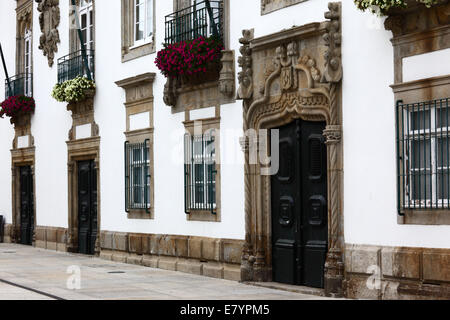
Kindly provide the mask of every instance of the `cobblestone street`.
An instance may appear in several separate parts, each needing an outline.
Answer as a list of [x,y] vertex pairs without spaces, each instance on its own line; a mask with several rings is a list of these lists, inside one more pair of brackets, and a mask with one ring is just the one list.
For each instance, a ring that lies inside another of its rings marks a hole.
[[[143,300],[301,300],[326,299],[321,297],[249,285],[231,281],[221,280],[200,276],[107,261],[98,258],[73,254],[55,252],[31,247],[9,244],[0,244],[0,300],[40,300],[55,299],[80,300],[138,299]],[[76,283],[74,270],[80,270],[81,289],[73,290],[69,288]]]

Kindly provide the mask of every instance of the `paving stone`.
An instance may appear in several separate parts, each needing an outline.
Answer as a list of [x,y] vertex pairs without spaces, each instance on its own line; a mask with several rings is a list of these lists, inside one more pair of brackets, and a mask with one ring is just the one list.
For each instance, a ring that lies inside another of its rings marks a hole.
[[[0,244],[0,272],[2,279],[10,281],[66,299],[76,300],[109,299],[119,300],[126,299],[149,299],[156,300],[171,299],[199,299],[203,300],[226,299],[238,300],[287,299],[321,299],[318,297],[246,285],[233,281],[216,279],[198,275],[151,268],[143,266],[119,263],[122,262],[142,259],[142,265],[161,267],[168,269],[187,270],[197,274],[202,267],[203,274],[216,277],[221,276],[232,278],[239,270],[238,266],[228,265],[223,266],[219,263],[202,263],[198,261],[165,257],[129,255],[115,251],[102,251],[101,258],[59,252],[12,244]],[[0,299],[39,299],[43,297],[27,291],[23,292],[18,291],[14,288],[7,288],[0,285]],[[81,290],[72,290],[67,287],[67,280],[71,275],[66,273],[67,267],[72,265],[79,266],[81,270]],[[5,250],[17,252],[13,254],[1,254]],[[102,259],[110,259],[121,262],[115,262]]]

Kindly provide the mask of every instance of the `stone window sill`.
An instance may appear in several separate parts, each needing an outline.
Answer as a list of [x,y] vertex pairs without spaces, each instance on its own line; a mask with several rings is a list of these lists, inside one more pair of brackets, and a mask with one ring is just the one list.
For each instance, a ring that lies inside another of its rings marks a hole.
[[139,45],[130,47],[125,50],[127,51],[122,54],[122,62],[126,62],[129,61],[148,55],[152,54],[156,52],[156,48],[154,42],[142,44]]
[[153,212],[154,212],[153,208],[150,208],[150,212],[148,212],[145,210],[131,210],[127,213],[128,219],[141,220],[152,220],[154,219],[154,215]]
[[399,224],[408,225],[450,225],[450,210],[405,210],[404,216],[399,216]]
[[190,214],[186,214],[188,222],[189,221],[212,222],[220,222],[220,217],[219,210],[221,209],[216,209],[216,214],[212,214],[211,211],[200,211],[202,210],[195,211],[191,211]]

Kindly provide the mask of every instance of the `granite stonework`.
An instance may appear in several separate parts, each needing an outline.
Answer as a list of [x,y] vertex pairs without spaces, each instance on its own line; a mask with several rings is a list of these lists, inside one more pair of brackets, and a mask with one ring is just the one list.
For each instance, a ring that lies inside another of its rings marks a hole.
[[100,257],[107,260],[145,266],[149,267],[194,274],[217,278],[237,281],[241,280],[240,273],[240,265],[243,240],[218,239],[198,237],[165,235],[151,234],[131,234],[103,231],[101,234],[101,239],[100,243],[101,249]]
[[346,244],[346,294],[348,298],[355,298],[389,300],[432,299],[450,299],[450,249],[436,249],[374,246],[356,245]]
[[5,224],[4,227],[4,235],[3,242],[6,243],[12,243],[11,232],[12,234],[12,225],[10,224]]
[[64,228],[50,227],[37,226],[35,230],[36,238],[35,243],[35,247],[40,248],[57,251],[67,252],[67,229]]

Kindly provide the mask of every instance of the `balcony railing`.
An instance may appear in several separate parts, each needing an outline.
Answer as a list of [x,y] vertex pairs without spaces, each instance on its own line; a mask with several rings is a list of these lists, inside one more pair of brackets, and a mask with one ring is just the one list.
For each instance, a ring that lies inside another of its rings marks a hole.
[[75,78],[78,76],[82,76],[87,77],[90,71],[91,79],[94,80],[95,70],[94,60],[95,56],[93,50],[85,50],[89,72],[86,67],[86,62],[84,61],[82,51],[80,50],[58,59],[58,84]]
[[19,74],[9,78],[9,85],[7,80],[5,80],[5,98],[18,95],[25,95],[32,98],[32,88],[33,84],[32,80],[33,78],[31,73],[26,74]]
[[215,36],[223,39],[223,1],[204,1],[181,10],[166,16],[165,29],[165,44],[171,44],[179,42],[192,40],[201,36],[206,37]]

